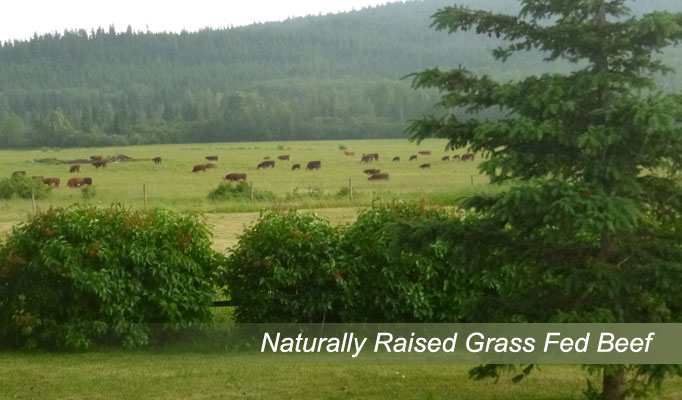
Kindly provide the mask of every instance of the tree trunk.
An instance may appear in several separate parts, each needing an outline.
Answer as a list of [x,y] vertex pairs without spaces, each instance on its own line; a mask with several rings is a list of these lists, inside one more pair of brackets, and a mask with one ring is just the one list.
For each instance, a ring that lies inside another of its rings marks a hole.
[[612,374],[608,375],[604,372],[603,381],[603,390],[601,400],[622,400],[623,398],[625,387],[625,365],[620,364]]

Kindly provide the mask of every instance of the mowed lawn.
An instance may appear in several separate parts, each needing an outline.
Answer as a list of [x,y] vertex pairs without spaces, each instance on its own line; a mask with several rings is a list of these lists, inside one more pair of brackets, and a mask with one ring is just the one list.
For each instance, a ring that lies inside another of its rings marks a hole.
[[[471,366],[457,365],[291,365],[265,362],[252,355],[231,355],[211,353],[160,353],[123,351],[119,352],[97,352],[81,354],[44,354],[0,353],[0,398],[5,399],[287,399],[298,398],[333,399],[581,399],[587,373],[578,366],[543,366],[520,384],[511,383],[509,375],[497,381],[470,381],[466,375]],[[661,394],[654,397],[664,399],[678,399],[682,394],[682,381],[675,379],[667,382]]]

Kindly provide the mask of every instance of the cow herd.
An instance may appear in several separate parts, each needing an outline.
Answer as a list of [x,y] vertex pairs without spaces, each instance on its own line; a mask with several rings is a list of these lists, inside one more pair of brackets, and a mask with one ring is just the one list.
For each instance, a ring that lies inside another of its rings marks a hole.
[[[368,180],[389,180],[389,174],[377,169],[367,169],[362,171],[369,176]],[[447,156],[442,157],[442,161],[446,162],[451,160],[468,161],[474,161],[476,155],[472,153],[466,153],[460,157],[459,155]],[[372,153],[370,154],[364,154],[361,158],[361,162],[366,163],[378,161],[380,156],[376,153]],[[418,155],[412,155],[409,157],[409,161],[417,160],[419,156],[431,156],[431,151],[425,150],[418,152]],[[419,165],[419,168],[424,169],[430,169],[431,165],[430,163],[426,163]],[[392,158],[392,162],[400,162],[400,156],[396,156]],[[343,151],[347,155],[354,154],[354,152]]]

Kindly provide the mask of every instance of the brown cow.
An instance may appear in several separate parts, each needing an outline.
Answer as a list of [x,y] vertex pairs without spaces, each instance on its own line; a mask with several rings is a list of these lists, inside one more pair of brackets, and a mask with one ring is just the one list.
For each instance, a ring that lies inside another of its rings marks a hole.
[[90,159],[93,161],[101,161],[103,160],[103,156],[90,156]]
[[59,187],[60,183],[60,179],[58,178],[46,178],[42,180],[43,183],[49,185],[47,186]]
[[277,159],[282,160],[290,160],[290,156],[288,155],[281,155],[277,157],[279,158]]
[[455,160],[459,160],[460,158],[460,156],[458,155],[454,155],[450,158],[454,161]]
[[388,180],[389,178],[389,174],[387,173],[376,173],[369,177],[368,180]]
[[306,168],[307,170],[320,169],[321,167],[321,161],[309,161]]
[[87,185],[92,185],[92,178],[88,177],[84,177],[86,178],[83,178],[84,184]]
[[418,154],[425,155],[431,155],[431,151],[419,151]]
[[400,157],[398,156],[395,157],[391,160],[394,162],[398,162],[400,161]]
[[67,185],[69,188],[80,187],[84,185],[85,185],[85,178],[72,178],[68,180]]
[[162,162],[162,157],[155,157],[151,159],[153,160],[152,161],[156,164],[161,164]]
[[300,169],[301,167],[301,165],[299,164],[294,164],[291,169],[291,170]]
[[12,177],[21,176],[26,176],[26,172],[24,171],[15,171],[12,173]]
[[211,169],[218,168],[218,164],[216,163],[207,163],[206,165],[205,163],[206,169]]
[[200,172],[200,171],[205,172],[207,168],[206,164],[198,164],[200,165],[195,165],[192,170],[193,173]]
[[97,160],[99,161],[94,161],[93,160],[92,165],[99,169],[100,167],[105,168],[107,167],[107,161],[105,160]]
[[273,160],[267,160],[269,161],[264,161],[258,164],[257,169],[272,168],[276,167],[275,166],[275,161]]
[[450,157],[448,156],[444,156],[443,158],[442,156],[442,161],[449,161],[450,159]]
[[366,156],[373,158],[376,162],[377,161],[379,160],[379,156],[378,153],[373,153],[369,154],[363,154],[363,159]]
[[418,167],[424,169],[429,169],[431,165],[427,163],[428,164],[423,164]]
[[380,169],[367,169],[363,171],[364,174],[371,175],[376,174],[381,172]]
[[355,152],[353,151],[344,151],[344,154],[347,156],[354,156],[355,154]]
[[218,161],[218,156],[205,156],[206,160],[211,161]]
[[70,168],[70,173],[76,172],[80,172],[80,165],[72,165]]
[[410,155],[409,161],[415,160],[419,157],[416,155],[412,155],[411,157]]
[[231,173],[225,176],[225,180],[233,181],[246,180],[247,175],[244,173]]
[[465,161],[469,160],[474,161],[475,157],[475,154],[471,153],[467,153],[462,155],[460,161],[464,162]]

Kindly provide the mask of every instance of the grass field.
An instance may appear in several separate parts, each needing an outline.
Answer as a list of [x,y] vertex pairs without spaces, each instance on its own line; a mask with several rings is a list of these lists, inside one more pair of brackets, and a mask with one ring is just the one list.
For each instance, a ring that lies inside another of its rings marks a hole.
[[[250,356],[227,356],[222,354],[186,353],[160,353],[116,351],[81,354],[0,354],[0,399],[309,399],[552,399],[556,400],[581,399],[587,373],[577,366],[543,366],[520,384],[511,383],[510,376],[495,381],[472,381],[467,378],[468,365],[281,365],[265,363]],[[675,379],[666,382],[662,392],[654,397],[660,399],[678,399],[682,394],[682,381]]]
[[[260,208],[261,204],[249,206],[214,203],[207,199],[208,192],[217,186],[228,172],[245,172],[256,190],[268,190],[283,198],[297,190],[317,189],[331,195],[348,186],[350,177],[356,193],[356,204],[369,204],[374,197],[434,197],[471,188],[473,175],[475,184],[484,184],[487,180],[479,175],[473,162],[441,162],[441,156],[464,153],[444,151],[446,141],[438,140],[427,141],[418,146],[405,140],[377,140],[372,141],[346,141],[235,143],[221,144],[143,146],[118,148],[56,149],[44,150],[0,151],[0,176],[8,176],[14,171],[23,170],[30,176],[59,177],[63,183],[49,199],[39,202],[41,207],[70,204],[82,200],[80,190],[63,187],[70,177],[92,177],[98,195],[93,201],[104,203],[119,202],[138,207],[143,203],[142,186],[146,185],[148,206],[162,205],[184,210],[213,211],[250,211]],[[130,162],[110,163],[107,169],[97,169],[91,165],[83,164],[81,173],[69,173],[69,164],[36,164],[35,159],[55,158],[59,160],[72,160],[97,155],[111,156],[124,153],[136,160]],[[31,210],[31,204],[25,200],[5,202],[0,209],[1,214]],[[208,162],[203,157],[217,154],[219,168],[197,173],[190,172],[194,165]],[[362,171],[367,168],[377,168],[390,174],[389,181],[369,181]],[[305,205],[320,205],[347,206],[350,200],[345,196],[319,201],[301,202]],[[380,153],[380,160],[370,164],[360,163],[362,153]],[[267,155],[276,161],[276,168],[257,170],[257,166]],[[321,160],[322,170],[305,171],[307,161]],[[432,150],[432,156],[419,156],[417,161],[406,161],[419,150]],[[338,148],[341,144],[356,152],[356,156],[347,156]],[[155,165],[150,159],[156,156],[163,156],[163,164]],[[292,161],[279,161],[276,156],[289,154]],[[303,170],[291,171],[293,163],[301,163]],[[427,170],[418,168],[422,163],[431,163],[431,168]],[[401,157],[402,162],[391,162],[394,156]]]

